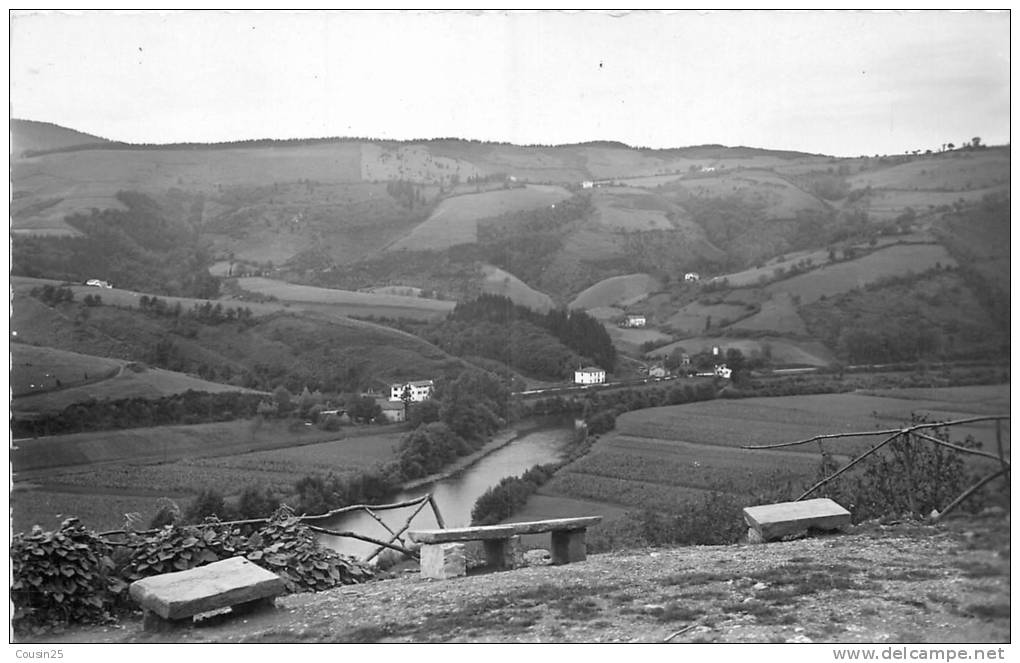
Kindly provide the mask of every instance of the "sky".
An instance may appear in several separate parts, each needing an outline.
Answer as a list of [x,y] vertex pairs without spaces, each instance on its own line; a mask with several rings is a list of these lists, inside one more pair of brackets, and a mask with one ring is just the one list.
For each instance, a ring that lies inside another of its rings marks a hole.
[[12,117],[51,122],[115,140],[134,142],[213,142],[261,138],[348,136],[393,139],[455,137],[526,144],[558,144],[604,139],[657,148],[719,143],[847,156],[900,153],[981,138],[986,145],[1010,141],[1009,12],[756,12],[461,11],[319,12],[15,12],[10,29],[10,104]]

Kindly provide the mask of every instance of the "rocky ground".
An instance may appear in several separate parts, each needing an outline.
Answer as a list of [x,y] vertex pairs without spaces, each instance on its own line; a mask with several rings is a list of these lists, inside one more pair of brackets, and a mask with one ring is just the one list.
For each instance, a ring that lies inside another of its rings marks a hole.
[[289,595],[278,600],[277,608],[244,617],[224,616],[167,635],[142,632],[139,618],[115,626],[72,629],[31,637],[32,642],[148,643],[439,642],[740,642],[903,643],[936,642],[1001,643],[1010,641],[1010,523],[1008,514],[994,514],[931,526],[916,523],[864,524],[844,534],[757,545],[656,548],[592,555],[584,562],[556,567],[542,565],[440,581],[422,579],[413,569],[405,569],[391,578],[315,594]]

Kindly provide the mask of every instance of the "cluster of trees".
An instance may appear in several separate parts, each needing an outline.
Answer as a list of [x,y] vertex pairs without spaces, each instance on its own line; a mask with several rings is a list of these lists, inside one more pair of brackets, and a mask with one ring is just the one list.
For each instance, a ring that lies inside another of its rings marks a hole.
[[262,397],[257,394],[234,392],[207,393],[190,390],[184,393],[154,399],[136,398],[89,402],[71,405],[58,413],[40,415],[30,420],[18,419],[13,420],[11,426],[16,437],[29,437],[93,431],[179,424],[189,424],[231,420],[238,418],[254,416]]
[[616,366],[616,351],[608,333],[600,322],[583,311],[566,311],[555,309],[543,314],[515,304],[504,296],[484,294],[475,299],[458,304],[446,320],[426,332],[427,338],[448,352],[460,356],[479,356],[512,366],[523,373],[554,379],[563,378],[580,363],[595,363],[611,372]]
[[508,518],[523,507],[530,496],[553,476],[554,472],[559,468],[559,464],[536,465],[519,476],[505,477],[497,485],[490,488],[477,499],[471,513],[471,525],[487,525],[496,524]]
[[188,296],[209,299],[219,296],[219,280],[207,273],[213,259],[200,242],[198,228],[193,224],[188,210],[168,211],[146,195],[121,191],[116,197],[127,209],[92,210],[89,214],[76,214],[67,218],[67,223],[83,234],[75,237],[52,237],[16,236],[12,238],[12,274],[80,282],[100,275],[126,288],[175,296]]
[[410,480],[432,474],[459,456],[467,455],[481,447],[489,436],[505,425],[511,414],[509,409],[510,395],[506,385],[494,375],[479,370],[468,370],[455,379],[437,387],[437,395],[434,402],[427,401],[411,405],[408,420],[416,427],[400,444],[395,474],[402,480]]
[[411,209],[416,205],[424,205],[426,202],[423,192],[422,187],[410,181],[400,180],[387,182],[386,187],[387,193],[399,202],[404,207]]
[[53,306],[67,302],[72,302],[74,299],[74,293],[67,287],[57,287],[47,284],[40,287],[33,288],[30,292],[31,295],[49,305]]
[[179,301],[170,306],[167,301],[155,296],[142,295],[139,299],[139,307],[142,311],[156,315],[178,318],[184,317],[196,320],[204,324],[216,325],[223,323],[237,321],[246,322],[252,320],[253,314],[250,308],[224,307],[219,301],[214,305],[208,301],[201,304],[195,304],[189,309],[185,310]]

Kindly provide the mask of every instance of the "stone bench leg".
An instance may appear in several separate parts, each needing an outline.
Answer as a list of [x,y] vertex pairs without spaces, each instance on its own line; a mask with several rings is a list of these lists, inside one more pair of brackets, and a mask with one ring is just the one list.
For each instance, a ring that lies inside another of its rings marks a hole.
[[231,607],[231,612],[237,615],[244,615],[253,613],[261,610],[270,609],[275,607],[275,597],[266,597],[238,604]]
[[445,543],[441,544],[423,544],[420,549],[420,573],[423,578],[444,579],[462,576],[466,575],[466,562],[465,545],[461,543]]
[[521,552],[520,537],[516,535],[503,539],[487,539],[483,541],[487,566],[496,569],[513,569],[522,565],[523,556]]
[[551,537],[551,552],[552,564],[557,565],[567,564],[573,562],[586,560],[586,530],[582,530],[553,531]]
[[149,610],[143,610],[142,628],[144,632],[163,633],[186,627],[193,625],[194,621],[192,617],[176,619],[167,619]]

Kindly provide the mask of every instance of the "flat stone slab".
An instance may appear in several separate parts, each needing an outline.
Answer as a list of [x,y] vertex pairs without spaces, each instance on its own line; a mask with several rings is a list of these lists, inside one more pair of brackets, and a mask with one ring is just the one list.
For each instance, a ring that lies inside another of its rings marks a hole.
[[149,577],[132,583],[129,589],[130,596],[146,610],[168,620],[188,618],[201,613],[270,598],[282,594],[285,590],[285,583],[279,576],[254,564],[243,557],[235,557],[188,570]]
[[502,524],[498,525],[426,530],[409,530],[409,537],[415,542],[432,544],[436,543],[493,539],[505,539],[516,535],[560,531],[584,530],[601,522],[602,516],[585,517],[545,520]]
[[783,537],[802,533],[812,529],[816,529],[829,531],[842,529],[850,524],[851,518],[850,512],[827,497],[808,500],[755,506],[743,508],[744,518],[749,527],[757,531],[763,541],[775,540]]

